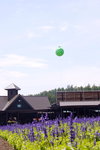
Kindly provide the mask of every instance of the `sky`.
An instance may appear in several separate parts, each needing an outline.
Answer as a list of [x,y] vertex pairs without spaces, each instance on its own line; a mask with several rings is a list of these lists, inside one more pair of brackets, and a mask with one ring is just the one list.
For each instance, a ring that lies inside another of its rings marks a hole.
[[[0,0],[0,95],[6,95],[5,88],[12,83],[16,84],[17,86],[21,88],[20,94],[26,95],[33,94],[37,94],[41,92],[46,90],[46,91],[57,88],[62,87],[66,88],[68,85],[79,86],[85,86],[89,84],[92,86],[94,84],[98,86],[100,85],[100,0],[8,0]],[[60,45],[64,50],[64,55],[60,57],[56,56],[55,52]]]

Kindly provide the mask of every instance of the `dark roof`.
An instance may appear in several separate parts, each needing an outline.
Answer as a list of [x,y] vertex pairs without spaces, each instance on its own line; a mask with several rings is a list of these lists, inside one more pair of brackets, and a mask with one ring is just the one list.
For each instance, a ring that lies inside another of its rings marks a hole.
[[8,101],[8,97],[6,96],[0,96],[0,110],[2,110],[4,108]]
[[48,97],[42,96],[23,96],[19,94],[15,96],[10,100],[8,102],[8,97],[6,96],[0,96],[0,109],[1,111],[5,111],[16,99],[20,96],[34,109],[32,110],[39,110],[50,109],[51,106],[49,101]]
[[100,101],[69,101],[65,102],[61,101],[60,100],[59,105],[63,107],[66,106],[96,106],[100,105]]
[[48,97],[44,96],[23,96],[26,101],[36,110],[50,109],[49,108],[51,107]]
[[13,83],[11,84],[4,89],[6,90],[13,89],[20,90],[20,88]]

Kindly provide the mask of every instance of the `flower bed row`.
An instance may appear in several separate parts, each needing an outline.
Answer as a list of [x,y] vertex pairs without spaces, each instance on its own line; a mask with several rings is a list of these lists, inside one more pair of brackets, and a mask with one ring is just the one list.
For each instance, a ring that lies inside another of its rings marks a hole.
[[40,122],[22,125],[16,124],[11,125],[3,126],[0,127],[0,137],[4,138],[6,140],[17,150],[100,150],[100,117],[94,118],[84,118],[78,119],[80,118],[74,118],[73,120],[72,114],[69,118],[63,119],[59,119],[61,118],[51,121],[53,120],[44,120]]

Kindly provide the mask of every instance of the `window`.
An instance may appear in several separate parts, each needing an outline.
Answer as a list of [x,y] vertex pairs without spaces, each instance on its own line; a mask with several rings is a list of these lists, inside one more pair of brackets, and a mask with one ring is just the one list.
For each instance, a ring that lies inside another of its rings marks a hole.
[[19,102],[21,102],[20,98],[18,101]]
[[21,108],[23,106],[21,104],[17,104],[17,108]]

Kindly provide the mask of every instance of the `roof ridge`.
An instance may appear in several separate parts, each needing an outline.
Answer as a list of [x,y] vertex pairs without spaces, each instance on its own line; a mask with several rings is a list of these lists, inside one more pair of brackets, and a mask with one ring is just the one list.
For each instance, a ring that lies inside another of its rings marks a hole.
[[13,89],[20,90],[20,88],[13,83],[11,84],[4,89],[6,90]]

